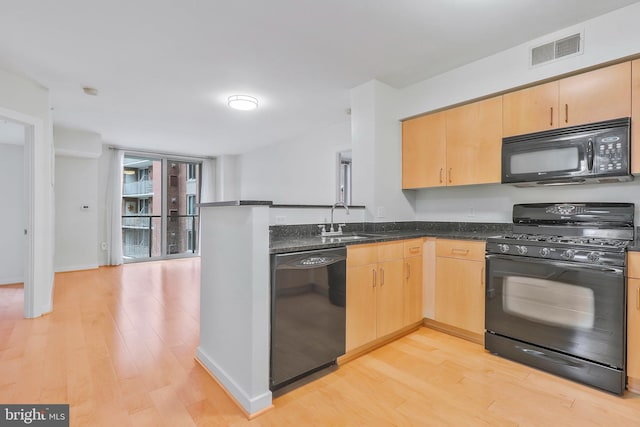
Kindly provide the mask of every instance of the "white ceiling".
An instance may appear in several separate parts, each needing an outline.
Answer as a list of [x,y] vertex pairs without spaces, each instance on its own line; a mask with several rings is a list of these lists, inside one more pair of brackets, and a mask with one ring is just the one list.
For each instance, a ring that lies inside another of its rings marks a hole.
[[[7,0],[0,3],[0,67],[24,74],[50,89],[55,124],[101,133],[105,142],[125,147],[201,155],[238,154],[261,146],[280,142],[348,120],[349,90],[374,78],[396,87],[403,87],[464,64],[638,1],[634,0],[236,0],[228,1],[212,0]],[[250,113],[230,110],[225,101],[230,94],[252,94],[261,100],[259,109]],[[97,98],[83,94],[83,85],[99,89]]]

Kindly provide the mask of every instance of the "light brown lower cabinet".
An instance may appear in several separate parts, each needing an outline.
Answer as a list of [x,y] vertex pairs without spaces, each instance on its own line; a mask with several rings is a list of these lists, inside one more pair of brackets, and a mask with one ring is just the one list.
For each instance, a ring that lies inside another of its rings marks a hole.
[[[374,244],[352,245],[347,247],[346,338],[346,352],[351,351],[398,331],[404,327],[421,319],[422,279],[422,248],[416,249],[421,243],[423,239],[414,239],[407,241],[396,241]],[[405,253],[412,255],[405,259]]]
[[436,244],[436,274],[435,297],[435,320],[440,323],[464,330],[481,336],[484,332],[485,273],[485,264],[484,260],[485,242],[476,241],[437,239]]
[[402,306],[403,290],[402,286],[403,258],[403,241],[374,244],[352,245],[347,247],[346,337],[346,348],[347,352],[366,344],[381,336],[401,328],[403,317]]
[[404,295],[403,299],[404,311],[404,320],[403,325],[407,326],[423,320],[423,309],[422,305],[423,295],[423,239],[412,239],[404,241]]
[[628,257],[628,269],[627,296],[627,356],[626,356],[628,383],[628,389],[640,394],[640,252],[629,252]]

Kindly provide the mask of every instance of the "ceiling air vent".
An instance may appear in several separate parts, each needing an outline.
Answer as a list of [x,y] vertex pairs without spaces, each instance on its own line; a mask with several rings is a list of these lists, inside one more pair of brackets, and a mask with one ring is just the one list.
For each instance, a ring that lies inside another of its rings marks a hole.
[[535,66],[571,56],[578,55],[583,52],[583,37],[582,33],[578,33],[532,48],[530,58],[530,65]]

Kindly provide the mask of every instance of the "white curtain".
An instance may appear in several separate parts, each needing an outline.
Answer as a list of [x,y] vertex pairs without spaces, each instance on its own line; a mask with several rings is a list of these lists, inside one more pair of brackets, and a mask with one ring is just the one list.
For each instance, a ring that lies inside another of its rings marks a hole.
[[202,203],[212,202],[216,201],[216,159],[205,159],[202,163],[202,177],[200,201]]
[[122,198],[123,176],[123,166],[124,152],[113,148],[110,154],[110,162],[107,186],[106,205],[108,250],[108,265],[119,265],[123,263],[122,232]]

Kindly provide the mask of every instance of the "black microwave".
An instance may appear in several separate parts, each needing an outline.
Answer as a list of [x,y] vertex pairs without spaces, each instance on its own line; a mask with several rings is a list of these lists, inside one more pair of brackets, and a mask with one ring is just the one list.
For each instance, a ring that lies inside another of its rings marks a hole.
[[630,173],[630,117],[607,121],[503,138],[502,149],[502,183],[513,184],[517,186],[552,185],[630,181],[634,178]]

